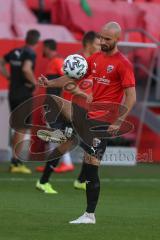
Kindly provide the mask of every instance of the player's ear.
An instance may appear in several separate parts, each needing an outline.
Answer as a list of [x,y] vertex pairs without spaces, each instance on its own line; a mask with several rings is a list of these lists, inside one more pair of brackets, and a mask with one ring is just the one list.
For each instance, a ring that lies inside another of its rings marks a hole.
[[117,34],[117,41],[121,41],[120,40],[122,36],[122,35],[119,31]]

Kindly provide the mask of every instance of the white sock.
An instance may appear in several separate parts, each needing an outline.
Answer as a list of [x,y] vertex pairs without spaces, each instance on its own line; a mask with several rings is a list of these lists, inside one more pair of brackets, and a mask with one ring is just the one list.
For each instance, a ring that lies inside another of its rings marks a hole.
[[62,156],[62,160],[64,164],[68,165],[72,165],[72,160],[69,152],[66,153]]

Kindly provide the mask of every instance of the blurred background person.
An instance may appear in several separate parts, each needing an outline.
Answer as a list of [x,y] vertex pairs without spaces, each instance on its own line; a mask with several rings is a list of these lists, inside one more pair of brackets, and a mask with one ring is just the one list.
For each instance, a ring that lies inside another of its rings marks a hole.
[[[36,80],[34,74],[34,70],[36,58],[35,49],[40,37],[40,33],[36,30],[33,29],[28,31],[26,35],[25,42],[25,46],[20,48],[16,48],[12,50],[1,58],[0,59],[0,70],[1,74],[9,80],[10,84],[8,97],[10,110],[12,112],[21,104],[27,100],[32,97],[32,94],[35,88]],[[28,124],[32,123],[31,122],[31,117],[28,117],[25,125],[23,117],[25,114],[29,115],[32,110],[32,103],[30,102],[23,110],[22,114],[16,114],[16,130],[13,134],[11,143],[12,151],[12,155],[10,169],[10,173],[27,173],[28,175],[32,171],[20,161],[17,156],[20,152],[22,148],[22,144],[18,151],[15,155],[15,148],[19,142],[22,142],[26,133],[29,128]],[[6,68],[8,62],[10,66],[10,73]]]
[[[89,57],[93,54],[99,51],[100,51],[100,40],[97,35],[96,32],[92,31],[90,31],[85,33],[83,38],[82,41],[83,48],[80,54],[87,59]],[[75,183],[73,184],[75,189],[79,189],[86,190],[86,180],[84,167],[84,163],[83,161],[82,166],[80,172],[77,179],[73,182]]]
[[[82,44],[83,48],[77,53],[80,54],[87,59],[89,57],[93,54],[99,51],[100,51],[100,41],[95,31],[89,31],[85,33],[83,38],[82,40]],[[84,190],[86,189],[85,176],[84,165],[82,162],[82,165],[79,176],[78,177],[74,182],[74,188],[76,189],[80,189]],[[68,100],[71,100],[72,96],[73,95],[66,91],[63,92],[63,97]],[[63,168],[63,165],[60,165],[60,166],[56,168],[56,172],[60,173],[65,172],[65,168]],[[89,94],[91,93],[91,89],[87,89],[89,90],[88,93]]]
[[[57,78],[63,75],[63,61],[64,59],[58,54],[57,49],[57,42],[53,39],[46,39],[43,43],[43,56],[49,59],[49,63],[48,63],[46,71],[46,75],[49,80]],[[53,169],[53,171],[58,173],[72,171],[74,170],[74,166],[72,162],[71,157],[69,152],[68,152],[62,156],[60,165],[56,168]],[[59,88],[47,88],[46,93],[47,94],[55,95],[60,96],[61,94],[61,89]],[[63,119],[59,118],[57,122],[50,125],[51,128],[61,128],[63,123]],[[38,166],[37,168],[36,166],[36,171],[41,172],[43,172],[44,168],[44,166]],[[54,144],[52,143],[48,144],[51,145],[50,147],[54,148]]]
[[83,48],[81,52],[80,52],[83,57],[87,58],[91,56],[93,54],[99,51],[100,51],[100,41],[98,37],[96,32],[94,31],[89,31],[85,33],[83,37],[82,42]]
[[[53,48],[54,43],[53,40],[48,40],[44,41],[44,46],[43,51],[44,55],[51,59],[52,59],[48,65],[47,72],[47,76],[49,76],[49,80],[56,78],[59,76],[63,75],[62,69],[63,63],[62,59],[58,58],[58,62],[57,59],[56,61],[57,57],[56,47]],[[83,49],[78,53],[80,54],[86,58],[99,51],[100,51],[100,41],[98,37],[97,36],[96,32],[92,31],[88,31],[84,36],[83,41],[82,39]],[[45,167],[41,167],[35,168],[39,171],[44,171],[40,180],[36,184],[36,188],[46,193],[51,193],[55,194],[58,192],[48,183],[43,183],[44,176],[46,176],[47,172],[47,165],[46,163]],[[78,177],[74,182],[74,188],[82,190],[86,190],[86,180],[84,163],[83,161],[79,176]],[[61,95],[65,99],[69,101],[73,100],[72,99],[72,95],[70,92],[63,90],[62,94],[60,88],[48,88],[47,91],[48,94]],[[57,167],[53,167],[53,172],[62,173],[69,171],[71,171],[69,167],[68,169],[66,163],[65,157],[69,158],[70,156],[68,152],[67,153],[63,155],[61,164]],[[59,116],[55,124],[51,125],[51,127],[56,128],[62,129],[66,127],[64,125],[63,123],[64,119],[60,117],[59,119]],[[87,90],[87,94],[91,94],[92,90],[91,88]],[[79,85],[83,80],[83,79],[79,81]],[[52,45],[52,50],[51,48],[50,44]],[[90,82],[90,76],[88,79],[89,79]],[[57,60],[57,65],[56,63]]]
[[[48,39],[44,41],[43,48],[43,55],[49,59],[50,59],[49,64],[48,64],[46,73],[48,80],[53,79],[63,75],[62,66],[63,68],[63,61],[62,57],[59,56],[57,52],[57,45],[55,40],[51,39]],[[90,32],[86,32],[83,38],[82,43],[83,47],[81,51],[78,53],[80,54],[86,58],[87,58],[97,51],[100,51],[100,42],[98,37],[97,36],[96,32],[92,31],[88,31]],[[74,170],[74,166],[71,159],[70,153],[67,153],[62,157],[61,162],[58,167],[54,168],[54,172],[58,173],[62,173]],[[85,189],[85,179],[83,167],[82,165],[82,169],[78,178],[74,183],[74,187],[77,189]],[[53,89],[47,89],[47,94],[52,94],[60,96],[61,94],[61,89],[59,88]],[[65,91],[62,94],[65,99],[71,100],[71,94]],[[44,168],[43,166],[40,166],[36,168],[37,171],[42,172],[43,172]],[[59,127],[60,129],[60,124]]]

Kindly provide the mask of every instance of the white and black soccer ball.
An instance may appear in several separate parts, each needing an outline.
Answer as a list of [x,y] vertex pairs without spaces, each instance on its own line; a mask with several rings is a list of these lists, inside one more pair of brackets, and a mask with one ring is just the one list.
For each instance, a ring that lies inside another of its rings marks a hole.
[[82,77],[86,74],[88,67],[88,65],[86,59],[80,55],[76,54],[72,54],[74,55],[69,55],[69,56],[65,58],[64,62],[63,67],[64,74],[71,78],[79,79],[84,78]]

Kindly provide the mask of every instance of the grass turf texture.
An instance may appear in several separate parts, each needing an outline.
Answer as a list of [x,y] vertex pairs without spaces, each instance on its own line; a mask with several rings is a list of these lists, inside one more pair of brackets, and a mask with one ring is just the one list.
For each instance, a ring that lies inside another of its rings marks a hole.
[[51,181],[55,188],[60,193],[57,195],[47,195],[40,192],[35,189],[35,182],[41,174],[35,173],[28,176],[20,174],[11,174],[6,172],[7,168],[7,164],[0,164],[0,240],[73,240],[85,239],[89,240],[93,239],[101,240],[105,239],[112,240],[159,240],[160,236],[160,165],[139,165],[135,167],[101,167],[100,174],[102,180],[101,187],[101,195],[96,214],[97,220],[97,225],[69,225],[68,221],[72,220],[79,216],[84,212],[85,206],[85,193],[82,191],[73,190],[73,180],[77,176],[79,169],[78,165],[75,172],[59,175],[55,174]]

